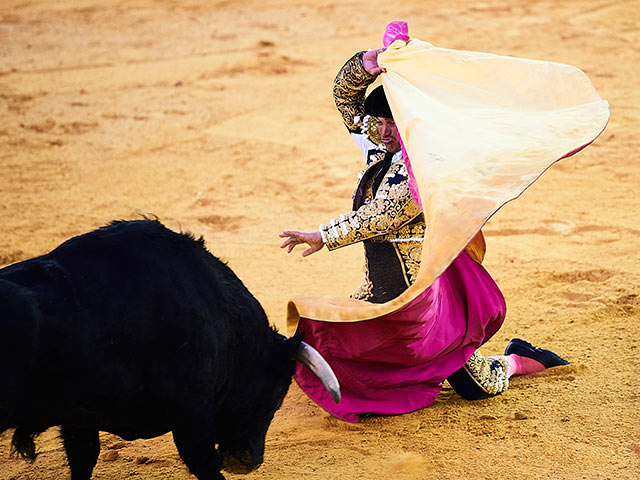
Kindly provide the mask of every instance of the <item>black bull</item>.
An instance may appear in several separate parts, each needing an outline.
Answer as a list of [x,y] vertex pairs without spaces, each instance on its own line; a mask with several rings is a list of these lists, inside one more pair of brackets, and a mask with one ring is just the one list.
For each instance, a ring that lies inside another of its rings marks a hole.
[[270,327],[262,307],[230,269],[206,250],[203,240],[169,230],[155,220],[121,221],[67,241],[50,253],[3,268],[0,273],[0,433],[14,427],[12,448],[28,459],[36,459],[34,436],[50,427],[59,425],[73,480],[89,479],[99,453],[99,431],[111,432],[127,440],[155,437],[171,431],[179,454],[194,475],[200,479],[223,479],[220,468],[236,472],[247,471],[262,463],[266,432],[290,385],[296,358],[318,373],[338,402],[340,389],[325,361],[299,338],[285,338]]

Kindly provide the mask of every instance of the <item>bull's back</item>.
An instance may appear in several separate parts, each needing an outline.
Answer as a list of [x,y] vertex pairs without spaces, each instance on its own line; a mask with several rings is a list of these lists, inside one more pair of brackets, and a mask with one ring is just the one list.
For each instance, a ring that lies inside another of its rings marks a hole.
[[[199,328],[201,322],[226,323],[228,319],[219,317],[216,313],[237,307],[237,314],[244,315],[248,323],[267,323],[265,318],[259,318],[263,312],[259,304],[233,272],[225,264],[208,252],[202,239],[197,240],[190,235],[171,231],[154,219],[115,223],[66,242],[48,255],[65,270],[74,292],[75,311],[91,311],[115,327],[119,326],[130,332],[137,329],[139,333],[161,332],[165,328],[172,330]],[[180,315],[181,321],[176,321],[172,315]]]

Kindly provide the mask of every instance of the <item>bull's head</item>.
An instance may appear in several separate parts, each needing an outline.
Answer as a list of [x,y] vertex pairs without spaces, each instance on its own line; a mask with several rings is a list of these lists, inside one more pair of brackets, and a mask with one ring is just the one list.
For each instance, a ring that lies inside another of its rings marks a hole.
[[223,432],[224,440],[220,442],[219,451],[222,456],[224,469],[232,473],[247,473],[258,467],[263,461],[266,433],[275,413],[282,403],[290,385],[295,369],[295,360],[307,366],[319,379],[337,404],[341,398],[339,382],[331,368],[317,350],[302,341],[302,335],[287,339],[279,334],[274,353],[268,361],[267,370],[259,369],[264,373],[261,377],[247,380],[260,384],[259,398],[255,398],[251,405],[237,405],[236,413],[242,416],[239,423],[230,425],[226,420]]

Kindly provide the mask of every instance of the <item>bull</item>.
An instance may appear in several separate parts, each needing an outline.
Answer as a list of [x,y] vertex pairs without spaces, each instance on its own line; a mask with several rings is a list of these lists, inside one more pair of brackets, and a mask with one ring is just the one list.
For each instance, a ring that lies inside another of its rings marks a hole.
[[13,428],[12,449],[30,461],[36,458],[34,437],[52,426],[59,426],[73,480],[89,480],[100,452],[99,431],[111,432],[126,440],[157,437],[170,431],[181,459],[198,479],[225,479],[220,470],[245,473],[262,464],[267,430],[290,385],[297,359],[307,365],[319,376],[337,402],[340,397],[338,382],[323,358],[299,337],[285,338],[270,326],[263,308],[230,268],[207,250],[201,237],[169,230],[154,218],[131,221],[118,221],[65,242],[48,254],[0,268],[0,433]]

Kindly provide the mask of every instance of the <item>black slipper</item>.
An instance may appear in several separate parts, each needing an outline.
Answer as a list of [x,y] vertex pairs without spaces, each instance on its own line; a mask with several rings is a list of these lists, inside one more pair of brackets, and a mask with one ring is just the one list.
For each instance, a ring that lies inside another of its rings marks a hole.
[[505,351],[505,355],[514,354],[525,357],[530,358],[539,362],[547,368],[564,365],[571,363],[556,354],[548,350],[537,348],[533,346],[529,343],[519,338],[513,338],[507,346]]

